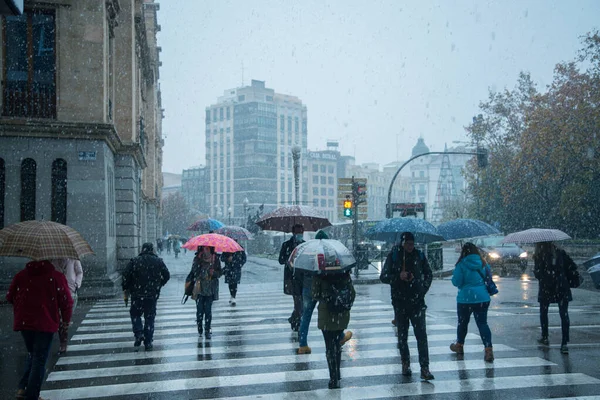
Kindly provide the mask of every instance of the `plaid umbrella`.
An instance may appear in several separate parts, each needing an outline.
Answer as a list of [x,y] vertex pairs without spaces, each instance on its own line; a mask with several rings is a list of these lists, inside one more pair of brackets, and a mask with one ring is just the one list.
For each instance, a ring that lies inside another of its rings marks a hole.
[[186,229],[192,231],[214,231],[224,226],[224,224],[217,220],[209,218],[205,218],[199,220],[195,222]]
[[242,227],[236,226],[224,226],[214,231],[214,233],[220,234],[231,238],[235,240],[249,240],[253,239],[253,235],[246,229]]
[[197,236],[192,238],[183,245],[184,248],[194,251],[196,251],[199,246],[208,247],[214,247],[216,252],[232,252],[243,251],[243,248],[234,240],[226,236],[218,234],[213,233],[211,234],[205,234]]
[[295,224],[299,224],[303,225],[305,231],[315,231],[332,225],[328,220],[320,211],[308,206],[295,205],[291,206],[284,206],[279,208],[272,212],[265,215],[259,219],[256,223],[261,229],[285,232],[292,232],[292,228]]
[[0,256],[7,256],[26,257],[35,260],[47,260],[64,258],[77,259],[85,255],[94,253],[90,246],[77,231],[68,226],[54,222],[46,221],[31,220],[14,224],[0,230]]
[[551,242],[572,239],[569,235],[558,229],[549,229],[534,228],[509,234],[503,239],[503,243],[528,243]]

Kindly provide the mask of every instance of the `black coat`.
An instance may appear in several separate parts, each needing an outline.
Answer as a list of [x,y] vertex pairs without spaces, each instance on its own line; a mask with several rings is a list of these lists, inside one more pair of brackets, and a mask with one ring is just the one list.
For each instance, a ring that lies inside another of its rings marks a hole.
[[288,262],[288,260],[293,250],[300,244],[304,242],[304,241],[297,242],[293,237],[283,243],[280,252],[279,259],[279,263],[284,266],[284,293],[290,295],[295,295],[302,296],[302,280],[303,276],[298,270],[295,275],[292,269]]
[[534,275],[539,281],[538,302],[556,303],[564,299],[572,301],[572,295],[567,276],[569,272],[573,273],[577,271],[577,266],[564,250],[560,249],[556,249],[555,251],[534,256]]
[[385,262],[380,275],[380,279],[383,283],[390,284],[392,304],[396,307],[425,307],[425,303],[424,298],[430,287],[433,279],[433,274],[425,255],[419,250],[415,249],[410,253],[406,253],[405,264],[405,270],[413,275],[412,281],[404,281],[400,279],[400,275],[405,253],[403,248],[398,246],[394,246],[388,255]]
[[165,285],[170,278],[170,274],[162,259],[152,252],[142,252],[140,255],[130,260],[122,275],[122,286],[123,290],[129,292],[131,297],[144,298],[159,298],[161,287]]
[[[222,253],[221,260],[225,263],[225,268],[223,269],[223,273],[225,277],[225,283],[232,283],[239,284],[241,279],[241,270],[243,266],[247,261],[247,257],[245,251],[240,251],[233,253]],[[227,261],[230,256],[232,257],[232,261],[230,262]]]

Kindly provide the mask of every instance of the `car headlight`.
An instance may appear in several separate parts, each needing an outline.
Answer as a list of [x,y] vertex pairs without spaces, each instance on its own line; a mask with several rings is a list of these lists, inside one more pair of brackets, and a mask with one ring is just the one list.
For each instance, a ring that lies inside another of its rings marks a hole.
[[377,250],[381,250],[381,245],[377,245],[376,248]]
[[491,259],[496,259],[500,258],[500,254],[499,254],[495,252],[491,252],[490,251],[489,256]]
[[522,252],[519,256],[519,258],[527,258],[527,252],[525,251],[526,252]]

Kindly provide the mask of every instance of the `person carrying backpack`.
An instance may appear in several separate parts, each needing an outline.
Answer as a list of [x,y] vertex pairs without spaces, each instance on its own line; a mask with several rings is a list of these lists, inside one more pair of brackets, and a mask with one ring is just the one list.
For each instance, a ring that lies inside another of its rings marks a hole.
[[330,378],[328,386],[330,389],[339,388],[341,355],[341,347],[347,337],[351,337],[353,333],[349,331],[344,334],[344,331],[348,326],[350,318],[350,311],[356,295],[352,282],[349,271],[341,273],[334,273],[318,275],[314,276],[312,283],[312,293],[313,299],[319,302],[318,309],[318,327],[322,332],[326,348],[326,355],[329,371]]

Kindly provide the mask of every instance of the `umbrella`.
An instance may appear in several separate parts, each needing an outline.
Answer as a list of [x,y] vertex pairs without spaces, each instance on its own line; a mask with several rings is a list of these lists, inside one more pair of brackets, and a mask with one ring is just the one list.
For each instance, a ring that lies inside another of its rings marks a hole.
[[80,233],[68,226],[59,223],[48,221],[31,220],[14,224],[0,230],[0,256],[7,256],[26,257],[35,260],[45,260],[65,258],[78,259],[85,255],[94,253],[90,246],[83,238]]
[[419,218],[403,217],[388,219],[381,221],[374,226],[370,228],[365,232],[365,236],[372,240],[377,240],[395,243],[399,241],[401,233],[406,232],[410,232],[414,234],[416,243],[428,243],[446,240],[441,236],[433,225],[427,221]]
[[192,231],[214,231],[224,226],[224,224],[217,220],[209,218],[205,218],[199,220],[195,222],[186,229]]
[[292,228],[295,224],[299,224],[303,225],[305,231],[316,231],[331,225],[328,219],[319,211],[312,207],[298,205],[284,206],[279,208],[274,211],[263,216],[255,223],[264,230],[269,230],[285,232],[292,232]]
[[502,233],[498,229],[482,221],[473,219],[457,219],[440,224],[437,228],[437,232],[447,240],[453,240],[485,236]]
[[294,268],[305,270],[315,273],[330,272],[339,272],[350,269],[355,265],[356,261],[351,252],[339,241],[330,239],[313,239],[305,242],[296,247],[291,254],[289,259],[290,265]]
[[212,233],[210,234],[205,234],[193,237],[182,246],[185,248],[194,251],[196,251],[199,246],[203,246],[214,247],[216,252],[232,252],[243,251],[243,248],[234,240],[226,236],[218,234]]
[[571,238],[568,234],[556,229],[549,229],[534,228],[509,234],[503,239],[503,243],[529,243],[548,242],[566,240]]
[[231,238],[235,240],[249,240],[253,239],[253,235],[246,229],[242,227],[236,226],[224,226],[214,231],[214,233],[220,234]]

